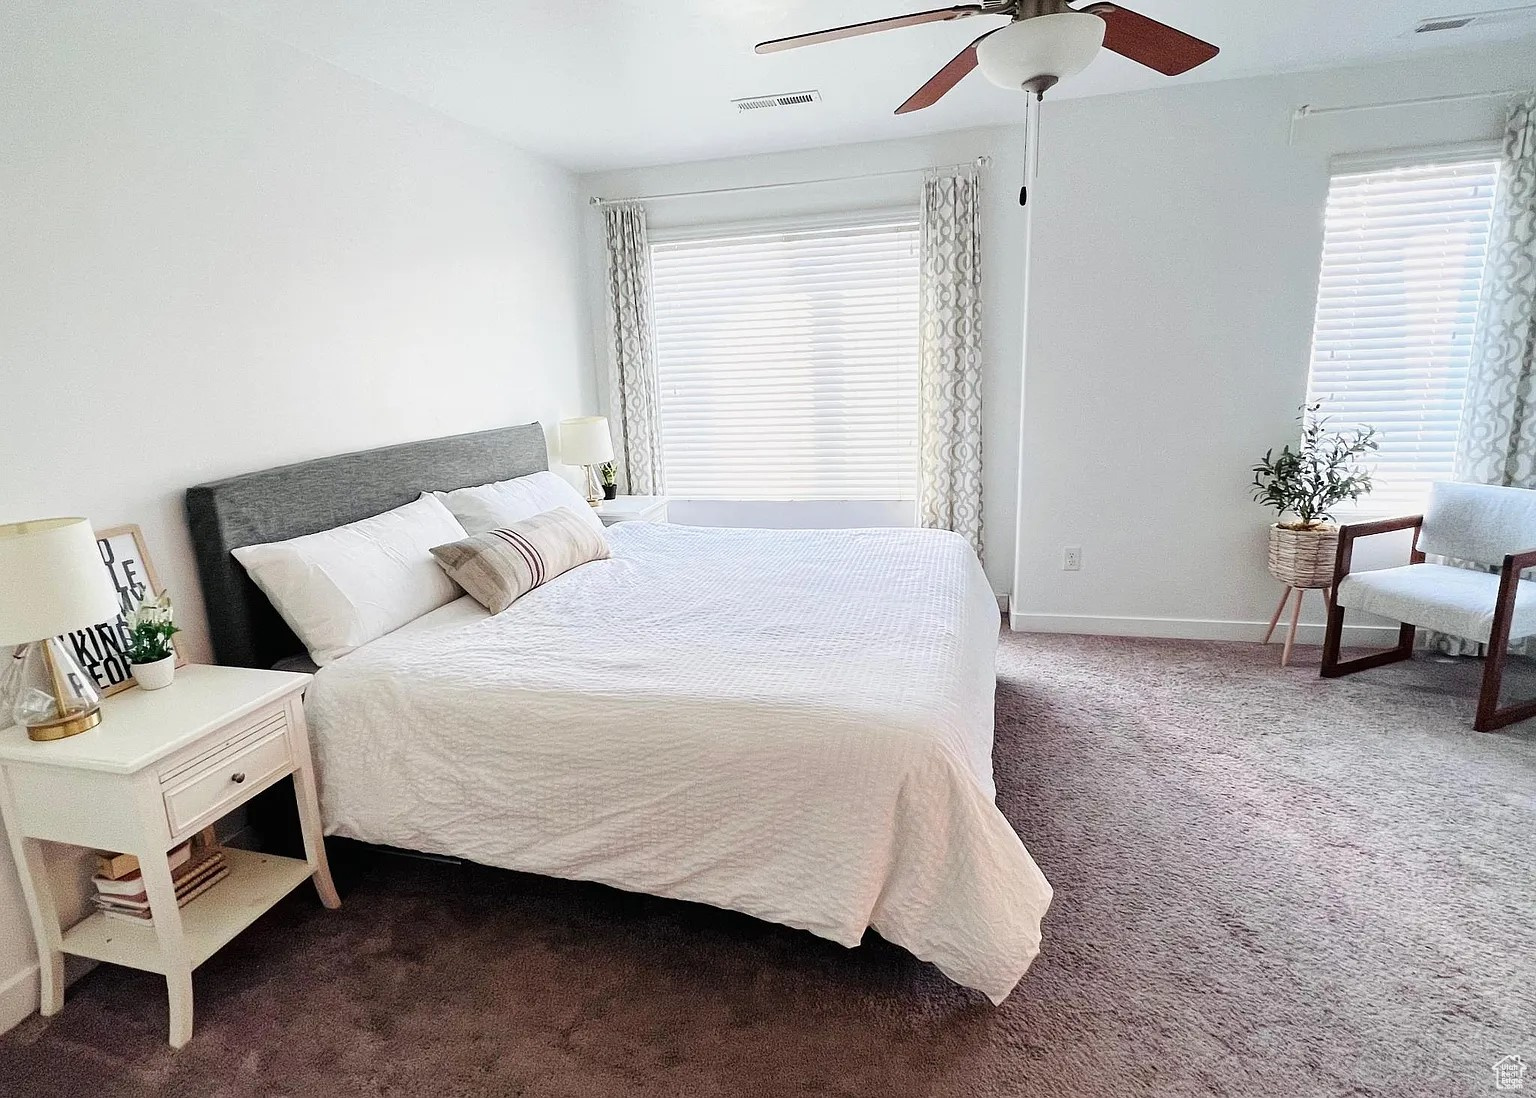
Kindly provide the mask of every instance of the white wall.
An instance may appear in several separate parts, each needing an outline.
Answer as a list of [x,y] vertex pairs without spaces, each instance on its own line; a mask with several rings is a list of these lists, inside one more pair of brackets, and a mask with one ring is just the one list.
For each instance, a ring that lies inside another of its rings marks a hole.
[[[182,511],[182,490],[203,480],[342,451],[538,419],[547,426],[595,406],[579,250],[579,205],[573,176],[186,3],[120,2],[7,5],[0,14],[0,241],[0,384],[4,394],[0,452],[0,522],[56,514],[85,514],[99,525],[139,522],[162,579],[177,598],[190,658],[211,657]],[[36,1006],[30,939],[10,858],[0,854],[0,1029]]]
[[[1410,63],[1207,84],[1048,105],[1035,221],[1013,622],[1016,628],[1256,639],[1280,592],[1263,567],[1267,514],[1249,501],[1247,468],[1267,447],[1293,438],[1296,406],[1304,398],[1330,155],[1492,138],[1501,134],[1505,103],[1488,99],[1308,118],[1287,143],[1293,108],[1377,102],[1529,85],[1536,70],[1536,41],[1522,46],[1426,58]],[[1065,545],[1083,546],[1083,571],[1064,574],[1060,557]],[[1361,559],[1381,561],[1400,544],[1377,547]],[[1315,597],[1306,619],[1321,623],[1321,602]]]
[[[1287,143],[1293,109],[1519,87],[1536,71],[1536,41],[1515,46],[1435,55],[1408,63],[1166,88],[1143,93],[1046,102],[1041,173],[1034,192],[1035,252],[1027,366],[1022,370],[1024,216],[1016,202],[1024,135],[1018,127],[979,129],[923,138],[589,175],[581,180],[587,193],[612,198],[940,165],[986,154],[984,230],[984,423],[987,571],[999,592],[1011,592],[1015,628],[1256,639],[1280,592],[1263,567],[1267,514],[1248,499],[1249,466],[1268,446],[1288,440],[1305,385],[1330,155],[1339,153],[1497,137],[1504,104],[1488,100],[1309,118]],[[845,210],[916,199],[918,176],[655,202],[649,216],[656,228]],[[600,362],[606,347],[600,223],[595,212],[588,219],[589,310]],[[1061,571],[1062,548],[1082,546],[1082,571]],[[1391,544],[1361,551],[1364,564],[1388,560]],[[1321,623],[1319,600],[1305,620]]]

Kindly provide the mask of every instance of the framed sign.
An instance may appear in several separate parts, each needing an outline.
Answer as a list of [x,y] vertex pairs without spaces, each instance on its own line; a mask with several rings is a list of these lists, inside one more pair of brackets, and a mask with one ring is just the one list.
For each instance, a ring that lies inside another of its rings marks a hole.
[[[114,620],[62,635],[61,639],[104,696],[109,695],[133,685],[130,666],[125,654],[129,644],[127,617],[147,597],[158,597],[163,591],[145,546],[141,530],[137,525],[124,525],[95,532],[98,548],[119,601],[119,614]],[[177,667],[185,663],[178,651]]]

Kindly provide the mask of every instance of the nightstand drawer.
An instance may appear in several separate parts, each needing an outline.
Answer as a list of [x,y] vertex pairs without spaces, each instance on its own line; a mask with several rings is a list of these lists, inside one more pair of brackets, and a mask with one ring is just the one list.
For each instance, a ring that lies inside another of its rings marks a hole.
[[290,757],[286,724],[281,724],[276,729],[254,737],[246,737],[204,766],[184,782],[167,789],[163,795],[167,821],[173,836],[178,836],[212,821],[241,801],[253,790],[259,788],[272,776],[289,769]]
[[188,753],[174,757],[162,766],[157,778],[162,786],[179,786],[202,774],[207,768],[221,765],[226,758],[276,731],[288,729],[288,711],[285,705],[274,709],[267,708],[222,731],[217,737],[211,737]]

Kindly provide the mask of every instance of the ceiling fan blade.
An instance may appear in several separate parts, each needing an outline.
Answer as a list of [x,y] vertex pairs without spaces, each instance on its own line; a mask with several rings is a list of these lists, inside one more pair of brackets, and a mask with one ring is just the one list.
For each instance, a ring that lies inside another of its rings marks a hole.
[[936,103],[976,67],[978,63],[977,45],[994,32],[989,31],[978,38],[959,53],[906,100],[894,113],[899,115],[926,108]]
[[765,54],[799,47],[844,39],[885,30],[962,18],[984,13],[984,8],[972,5],[964,5],[875,20],[763,42],[754,47],[757,54]]
[[1167,25],[1113,3],[1092,3],[1079,10],[1100,16],[1106,22],[1105,47],[1143,65],[1169,76],[1182,74],[1214,58],[1219,52],[1217,47]]

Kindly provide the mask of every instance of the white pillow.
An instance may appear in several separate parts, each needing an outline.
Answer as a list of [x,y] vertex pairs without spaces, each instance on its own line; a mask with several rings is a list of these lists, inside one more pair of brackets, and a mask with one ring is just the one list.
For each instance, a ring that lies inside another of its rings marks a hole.
[[432,494],[448,508],[471,536],[488,532],[561,507],[569,507],[602,534],[604,528],[601,520],[579,491],[559,475],[549,471],[540,472],[505,481]]
[[352,524],[281,542],[235,548],[233,554],[308,650],[315,664],[322,667],[359,647],[461,596],[460,588],[440,569],[430,551],[435,546],[464,539],[465,530],[443,504],[426,495],[410,504]]

